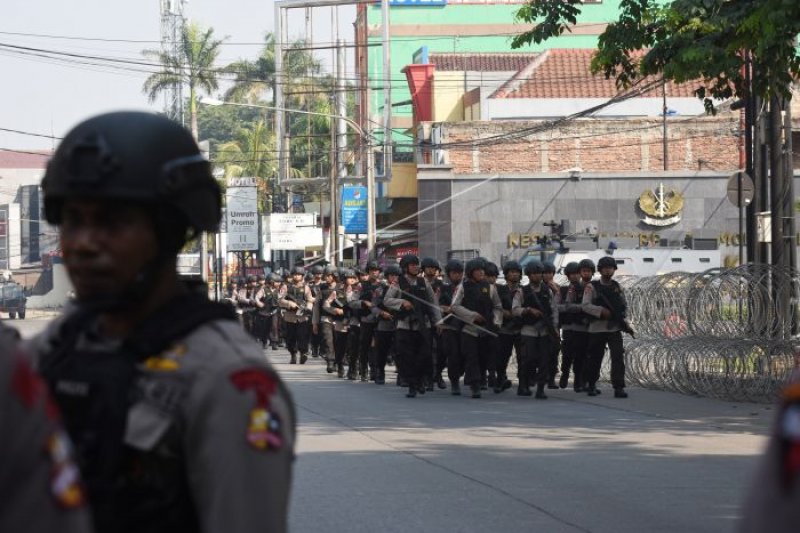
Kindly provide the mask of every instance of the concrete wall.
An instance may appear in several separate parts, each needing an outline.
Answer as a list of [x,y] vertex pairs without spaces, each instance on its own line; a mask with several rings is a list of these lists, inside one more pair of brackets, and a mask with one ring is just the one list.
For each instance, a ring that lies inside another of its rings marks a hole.
[[53,277],[53,289],[46,294],[39,296],[29,296],[27,303],[27,307],[31,309],[39,309],[54,308],[63,306],[67,300],[67,293],[73,289],[72,285],[67,274],[65,267],[62,263],[54,263],[52,275]]
[[463,88],[464,72],[434,72],[433,89],[432,93],[433,103],[433,120],[439,122],[455,122],[464,120],[464,111],[462,103]]
[[[420,211],[442,200],[451,199],[419,215],[419,246],[421,255],[444,259],[447,251],[455,249],[479,249],[482,254],[497,262],[502,255],[520,256],[523,250],[509,248],[509,233],[548,234],[550,230],[542,224],[551,220],[570,220],[576,230],[595,223],[601,236],[636,242],[642,237],[654,241],[658,239],[683,240],[684,236],[701,228],[708,230],[720,239],[723,257],[738,255],[738,210],[729,203],[726,197],[727,173],[698,172],[690,173],[646,173],[622,175],[596,174],[584,175],[580,181],[554,175],[504,175],[492,180],[492,174],[482,174],[468,177],[448,176],[447,169],[430,167],[419,169],[419,205]],[[652,227],[642,222],[643,213],[638,209],[638,198],[645,190],[657,188],[663,182],[665,189],[675,189],[684,195],[685,203],[680,223],[665,228]],[[796,178],[795,189],[800,185],[800,179]]]

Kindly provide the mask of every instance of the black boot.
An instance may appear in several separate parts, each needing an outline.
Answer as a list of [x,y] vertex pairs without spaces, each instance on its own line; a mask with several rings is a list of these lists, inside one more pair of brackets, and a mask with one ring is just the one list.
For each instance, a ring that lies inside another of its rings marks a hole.
[[520,381],[517,391],[517,395],[522,396],[531,396],[532,394],[527,383],[526,382]]
[[429,392],[431,392],[434,390],[434,386],[433,381],[431,378],[425,378],[424,380],[425,390]]
[[272,343],[271,345],[271,349],[274,351],[275,351],[279,348],[278,347],[277,343]]
[[559,381],[559,387],[563,389],[568,387],[568,383],[569,377],[567,373],[562,373],[562,374]]
[[547,387],[549,389],[558,389],[559,387],[554,378],[548,382]]
[[296,364],[297,362],[296,355],[295,353],[291,353],[290,356],[290,364]]
[[337,363],[336,366],[337,371],[337,375],[340,379],[345,377],[345,373],[344,366],[342,363]]
[[625,389],[620,387],[614,389],[614,398],[628,398],[628,393],[624,390]]
[[481,386],[476,384],[472,384],[474,385],[471,385],[471,397],[475,399],[481,398]]
[[497,377],[495,372],[491,370],[488,374],[488,378],[487,383],[488,387],[494,388],[497,382]]
[[442,390],[447,388],[447,386],[441,374],[438,374],[436,378],[437,387]]
[[588,388],[586,389],[587,391],[588,396],[592,397],[596,396],[600,393],[599,392],[593,384],[589,384]]
[[305,354],[301,354],[300,359],[300,364],[302,365],[306,363],[308,359],[308,356]]
[[417,391],[415,386],[409,386],[408,391],[406,394],[407,399],[408,398],[415,398],[417,394]]
[[539,383],[537,386],[537,390],[535,396],[536,399],[546,399],[548,398],[544,391],[545,387],[544,384]]
[[458,380],[454,380],[456,381],[451,381],[451,394],[455,396],[460,396],[461,392],[460,385]]
[[380,371],[378,371],[376,376],[375,383],[379,385],[384,385],[385,383],[385,376],[384,372]]
[[333,360],[334,359],[328,359],[327,362],[327,373],[333,373],[336,371],[335,364]]
[[368,366],[365,364],[361,365],[360,366],[360,381],[363,382],[367,382],[371,380],[372,380]]

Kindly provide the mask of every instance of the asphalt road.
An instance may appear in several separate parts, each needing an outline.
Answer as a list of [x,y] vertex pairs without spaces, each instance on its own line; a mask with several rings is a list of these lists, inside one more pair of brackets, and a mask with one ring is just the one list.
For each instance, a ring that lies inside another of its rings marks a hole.
[[[410,532],[544,531],[549,532],[733,532],[742,497],[774,412],[769,406],[731,403],[632,388],[628,400],[612,399],[608,385],[604,394],[594,399],[568,390],[551,391],[547,401],[518,397],[510,391],[495,396],[490,390],[481,400],[450,396],[447,391],[437,391],[409,400],[396,386],[348,382],[326,374],[320,360],[314,358],[306,365],[288,365],[287,353],[267,351],[293,392],[300,423],[290,522],[293,532]],[[43,328],[48,320],[30,319],[10,322],[28,337]]]
[[463,531],[632,532],[721,532],[734,530],[740,502],[772,416],[771,407],[748,404],[734,404],[633,388],[628,400],[612,399],[609,388],[596,400],[568,390],[551,391],[547,401],[518,397],[510,391],[495,396],[491,391],[478,400],[437,391],[409,400],[397,386],[346,382],[327,375],[317,359],[304,366],[285,364],[287,357],[270,352],[294,394],[301,426],[290,523],[294,532],[338,531]]

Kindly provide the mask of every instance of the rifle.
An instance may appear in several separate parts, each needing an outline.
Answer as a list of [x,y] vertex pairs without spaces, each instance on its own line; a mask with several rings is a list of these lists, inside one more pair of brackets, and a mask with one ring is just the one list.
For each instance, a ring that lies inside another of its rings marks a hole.
[[[545,327],[547,333],[552,339],[555,344],[557,351],[560,350],[561,344],[561,338],[559,333],[552,321],[552,303],[549,310],[545,310],[543,305],[536,292],[531,287],[531,292],[534,298],[537,307],[543,314],[542,320],[543,319]],[[547,285],[541,284],[546,290],[550,290]]]
[[295,310],[295,314],[298,318],[304,316],[306,310],[300,302],[298,302],[294,296],[287,292],[287,294],[283,298],[294,303],[299,307]]
[[620,330],[635,339],[635,332],[626,319],[619,317],[618,311],[611,303],[605,295],[594,287],[592,288],[596,291],[608,308],[611,315],[610,321],[620,325]]
[[330,306],[336,309],[340,309],[343,311],[343,315],[339,315],[337,318],[349,319],[351,310],[346,304],[347,303],[343,303],[337,298],[335,298],[331,301]]

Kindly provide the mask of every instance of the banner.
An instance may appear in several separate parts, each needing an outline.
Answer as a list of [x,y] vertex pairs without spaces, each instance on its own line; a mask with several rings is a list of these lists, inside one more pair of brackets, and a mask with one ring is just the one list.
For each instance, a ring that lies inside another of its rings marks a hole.
[[[241,186],[228,186],[226,193],[227,204],[226,208],[227,214],[226,220],[227,232],[227,251],[253,251],[259,249],[259,224],[257,200],[257,189],[254,178],[251,185]],[[237,184],[242,183],[246,178],[237,178]]]
[[367,187],[361,186],[346,186],[342,188],[341,218],[345,234],[367,234]]

